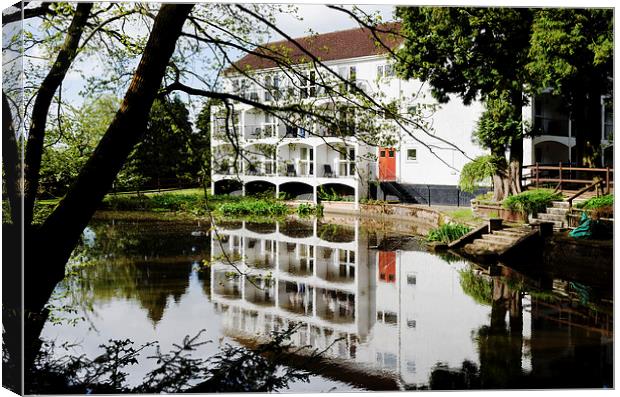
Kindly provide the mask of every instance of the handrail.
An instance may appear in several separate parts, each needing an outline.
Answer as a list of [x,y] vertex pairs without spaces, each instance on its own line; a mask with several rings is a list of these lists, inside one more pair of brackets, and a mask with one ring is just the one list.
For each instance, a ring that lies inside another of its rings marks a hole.
[[573,200],[592,188],[596,186],[598,184],[600,184],[604,181],[601,179],[595,181],[591,184],[581,189],[572,196],[567,199],[567,200],[569,204],[569,208],[572,208],[572,204]]
[[[523,166],[522,169],[531,171],[529,175],[524,175],[522,180],[534,180],[537,188],[541,182],[553,182],[558,183],[554,191],[562,191],[562,187],[563,183],[582,184],[591,184],[597,174],[600,175],[604,173],[603,178],[605,182],[606,193],[610,193],[612,184],[614,184],[613,179],[611,176],[615,169],[609,167],[603,168],[572,167],[569,163],[568,167],[559,162],[559,166],[542,165],[535,163],[536,164]],[[586,179],[581,179],[573,178],[573,172],[591,173],[592,177],[583,174]],[[554,177],[547,175],[541,176],[541,171],[558,171],[558,176]],[[569,176],[564,176],[567,171]]]

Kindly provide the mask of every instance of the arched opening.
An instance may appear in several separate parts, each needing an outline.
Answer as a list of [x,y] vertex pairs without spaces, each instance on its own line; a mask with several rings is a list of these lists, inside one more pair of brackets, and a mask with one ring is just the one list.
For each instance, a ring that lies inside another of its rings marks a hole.
[[214,190],[213,194],[242,195],[242,185],[241,181],[232,179],[223,179],[214,183]]
[[569,163],[569,149],[567,145],[554,141],[545,141],[539,143],[535,145],[535,161],[541,164],[557,165],[559,162],[565,163]]
[[352,187],[347,185],[336,183],[329,183],[327,184],[319,185],[317,189],[317,195],[319,200],[328,201],[354,201],[355,197],[355,189]]
[[252,181],[246,183],[245,188],[245,192],[246,196],[264,196],[275,197],[276,185],[270,182],[264,181]]
[[313,200],[313,187],[305,183],[299,182],[288,182],[280,185],[280,197],[287,199],[294,200]]

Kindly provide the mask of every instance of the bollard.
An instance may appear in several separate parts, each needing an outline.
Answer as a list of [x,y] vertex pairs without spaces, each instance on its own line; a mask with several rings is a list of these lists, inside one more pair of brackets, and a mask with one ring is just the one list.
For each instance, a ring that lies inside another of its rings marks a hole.
[[490,233],[495,230],[500,230],[502,229],[502,225],[503,219],[501,218],[493,218],[489,219],[489,225],[488,229],[489,233]]
[[553,223],[551,222],[540,222],[539,225],[539,232],[541,237],[547,237],[552,235],[553,233]]

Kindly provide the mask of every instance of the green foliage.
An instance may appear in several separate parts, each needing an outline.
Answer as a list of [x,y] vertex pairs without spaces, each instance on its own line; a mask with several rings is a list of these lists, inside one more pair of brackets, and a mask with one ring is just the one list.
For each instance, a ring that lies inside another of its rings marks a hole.
[[430,242],[441,242],[446,244],[458,239],[471,231],[471,228],[465,225],[454,223],[447,223],[449,224],[444,224],[437,228],[430,230],[426,240]]
[[493,197],[493,193],[491,190],[490,192],[484,193],[476,196],[475,199],[481,202],[492,202]]
[[489,149],[493,153],[503,153],[508,147],[512,139],[521,137],[523,129],[522,127],[521,108],[517,109],[510,97],[508,92],[504,91],[500,93],[493,93],[486,98],[485,103],[485,109],[478,121],[473,136],[474,141],[483,147]]
[[222,203],[217,209],[218,212],[224,215],[231,216],[246,216],[250,215],[255,216],[282,216],[288,214],[289,208],[284,203],[274,200],[259,199],[253,198],[245,198],[236,202]]
[[304,203],[302,203],[297,207],[296,212],[300,217],[306,217],[315,215],[315,216],[319,217],[323,215],[323,206],[319,204],[320,205],[314,206],[315,205]]
[[608,80],[613,74],[613,10],[585,8],[580,9],[566,8],[545,8],[537,10],[533,21],[529,52],[529,62],[525,67],[532,76],[533,88],[540,92],[551,87],[555,92],[569,99],[575,90],[585,91],[591,86],[605,86],[609,84]]
[[484,155],[476,158],[472,161],[464,165],[461,171],[459,182],[459,188],[463,191],[473,193],[479,184],[490,180],[490,179],[496,172],[503,159],[497,157],[492,155]]
[[402,20],[402,29],[407,38],[404,46],[398,52],[397,72],[404,78],[415,78],[430,83],[433,96],[442,102],[448,102],[450,93],[458,94],[466,105],[479,97],[485,97],[494,92],[519,91],[526,80],[525,70],[522,66],[526,63],[532,10],[525,8],[441,7],[398,7],[395,15]]
[[574,205],[578,208],[586,209],[591,210],[606,207],[613,207],[614,203],[614,194],[610,194],[597,197],[593,197],[583,202]]
[[119,106],[119,100],[114,96],[108,95],[93,99],[88,97],[80,108],[67,107],[65,114],[61,115],[54,125],[50,125],[45,136],[45,147],[43,151],[40,175],[40,184],[39,193],[46,197],[60,197],[64,195],[77,176],[106,130],[113,118]]
[[[189,118],[189,111],[179,97],[175,96],[172,100],[156,100],[152,106],[145,136],[132,153],[116,181],[117,189],[124,190],[143,186],[156,187],[174,180],[189,184],[196,183],[203,170],[203,165],[208,159],[206,151],[209,145],[209,136],[203,132],[194,133]],[[204,129],[204,117],[200,120]]]
[[343,196],[337,193],[333,187],[328,188],[330,189],[325,189],[323,185],[317,187],[317,195],[320,200],[327,201],[351,201],[350,197]]
[[552,201],[562,200],[562,194],[549,189],[537,189],[533,190],[529,190],[516,195],[508,196],[503,202],[503,207],[526,214],[532,214],[540,212],[544,212],[547,207],[551,205]]
[[460,282],[461,287],[465,293],[474,299],[477,303],[490,306],[492,303],[492,281],[480,275],[475,274],[472,269],[459,270]]

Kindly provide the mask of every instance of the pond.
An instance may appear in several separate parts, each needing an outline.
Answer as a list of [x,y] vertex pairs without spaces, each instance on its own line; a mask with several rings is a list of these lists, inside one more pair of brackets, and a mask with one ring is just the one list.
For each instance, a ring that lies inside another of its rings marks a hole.
[[[170,349],[186,335],[200,334],[202,339],[211,341],[191,353],[203,357],[210,357],[227,345],[250,347],[294,323],[296,328],[290,339],[297,346],[310,346],[298,353],[300,357],[315,349],[321,352],[320,362],[310,365],[310,382],[293,382],[283,391],[298,392],[369,390],[613,387],[613,297],[575,279],[565,280],[542,274],[531,276],[502,265],[482,267],[450,254],[439,255],[428,252],[420,239],[364,226],[359,219],[351,218],[336,225],[313,219],[291,219],[267,224],[230,220],[214,226],[196,221],[164,220],[99,214],[85,231],[82,244],[74,251],[67,277],[57,288],[50,304],[53,312],[43,330],[42,339],[72,345],[70,353],[94,358],[102,353],[99,346],[113,339],[129,339],[138,345],[158,340],[162,350]],[[137,365],[129,366],[128,384],[137,384],[156,364],[151,350],[145,348]]]

